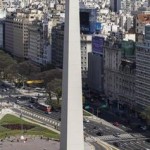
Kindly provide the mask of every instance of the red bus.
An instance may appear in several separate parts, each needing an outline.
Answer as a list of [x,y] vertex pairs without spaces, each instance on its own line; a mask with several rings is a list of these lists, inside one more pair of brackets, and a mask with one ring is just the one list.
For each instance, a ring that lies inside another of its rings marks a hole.
[[51,113],[52,107],[51,106],[44,103],[38,103],[37,108],[45,112],[45,113],[49,113],[47,114]]

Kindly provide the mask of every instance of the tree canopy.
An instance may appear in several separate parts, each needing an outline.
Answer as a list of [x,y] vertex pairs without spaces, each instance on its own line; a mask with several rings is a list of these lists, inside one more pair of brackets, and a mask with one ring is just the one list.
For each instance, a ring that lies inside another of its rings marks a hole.
[[0,72],[3,71],[9,66],[17,63],[10,55],[5,53],[4,51],[0,50]]
[[55,97],[56,95],[57,101],[57,105],[61,104],[60,103],[60,99],[62,96],[62,80],[60,79],[55,78],[55,79],[51,81],[47,84],[47,88],[46,89],[49,94],[50,100],[52,96],[52,93]]
[[149,125],[150,125],[150,106],[148,107],[146,107],[144,111],[141,112],[141,114],[142,118],[146,120]]

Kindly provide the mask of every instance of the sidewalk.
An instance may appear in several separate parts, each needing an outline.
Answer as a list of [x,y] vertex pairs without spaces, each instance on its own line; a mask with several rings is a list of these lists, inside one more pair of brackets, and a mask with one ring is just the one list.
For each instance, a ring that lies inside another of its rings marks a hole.
[[84,145],[84,149],[87,150],[95,150],[95,147],[89,143],[85,142]]

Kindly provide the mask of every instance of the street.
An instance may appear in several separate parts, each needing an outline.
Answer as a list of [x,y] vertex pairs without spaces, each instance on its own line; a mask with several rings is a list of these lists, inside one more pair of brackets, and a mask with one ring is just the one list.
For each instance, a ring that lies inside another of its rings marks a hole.
[[[146,142],[146,138],[147,140],[148,138],[144,131],[138,132],[135,130],[131,129],[128,125],[129,124],[123,124],[122,118],[116,115],[112,112],[108,110],[103,110],[99,115],[101,119],[99,119],[99,123],[90,118],[86,118],[83,123],[84,125],[84,129],[85,133],[94,139],[96,141],[91,141],[97,149],[100,149],[98,145],[94,142],[102,140],[117,147],[122,150],[143,150],[150,149],[150,143]],[[9,102],[15,106],[11,109],[15,112],[19,114],[22,113],[23,116],[29,117],[33,119],[39,120],[42,124],[48,125],[56,129],[60,130],[61,112],[59,111],[53,111],[49,114],[47,114],[43,111],[42,111],[35,107],[31,108],[27,106],[29,106],[29,99],[38,95],[38,92],[35,92],[35,89],[32,95],[32,90],[30,91],[30,95],[26,95],[22,97],[24,95],[23,92],[19,92],[20,90],[4,84],[3,86],[0,86],[1,91],[0,89],[1,101]],[[20,102],[24,102],[20,104],[15,104],[17,99],[18,99],[17,96],[20,96]],[[112,125],[113,122],[119,122],[119,126],[117,127]],[[103,120],[103,119],[109,121],[107,122],[101,121]],[[111,126],[109,125],[111,122]],[[43,98],[44,100],[44,95]]]

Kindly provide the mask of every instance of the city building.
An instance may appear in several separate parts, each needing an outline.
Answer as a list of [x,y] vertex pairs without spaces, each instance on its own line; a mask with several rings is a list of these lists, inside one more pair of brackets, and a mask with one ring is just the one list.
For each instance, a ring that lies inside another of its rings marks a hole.
[[97,18],[97,12],[95,8],[89,8],[85,7],[87,8],[80,8],[80,33],[83,34],[81,33],[86,34],[91,34],[95,33],[95,26]]
[[111,10],[115,12],[119,12],[120,9],[121,11],[121,0],[110,0],[110,4]]
[[135,106],[135,78],[136,80],[135,76],[136,66],[135,61],[134,61],[127,59],[123,59],[122,57],[121,62],[121,63],[119,67],[117,79],[116,87],[118,90],[118,101],[119,105],[126,106],[131,109]]
[[63,48],[64,32],[64,23],[60,24],[58,24],[52,28],[51,35],[52,39],[51,43],[52,41],[51,45],[52,43],[52,63],[55,67],[62,68],[63,68]]
[[121,63],[121,42],[117,41],[113,40],[115,39],[108,38],[104,45],[104,88],[105,94],[110,100],[114,100],[118,99],[118,91],[120,89],[116,87],[118,86],[116,86],[119,67]]
[[33,21],[39,18],[40,20],[43,15],[43,14],[37,11],[38,12],[34,11],[36,12],[28,13],[15,13],[8,15],[7,16],[5,22],[5,50],[10,53],[14,56],[18,58],[24,59],[28,58],[28,53],[29,39],[28,28],[30,24],[32,24]]
[[141,41],[137,42],[136,47],[136,90],[135,88],[136,94],[136,103],[141,106],[145,107],[150,105],[150,35],[150,25],[146,25],[145,28],[145,35],[143,41]]
[[88,78],[87,83],[90,90],[91,91],[96,92],[94,93],[99,93],[99,94],[104,92],[104,56],[103,58],[104,54],[104,48],[103,50],[104,42],[104,37],[99,35],[93,35],[92,40],[92,52],[88,53]]
[[135,21],[135,26],[136,40],[138,42],[142,42],[144,39],[145,30],[145,26],[146,24],[150,24],[150,10],[148,14],[146,13],[147,14],[144,13],[145,11],[143,13],[137,14]]
[[135,102],[135,77],[136,79],[135,71],[136,67],[135,56],[135,45],[134,41],[128,40],[130,41],[116,40],[112,38],[108,38],[110,39],[107,39],[104,45],[104,90],[107,97],[109,98],[110,102],[117,101],[118,104],[121,105],[126,105],[132,107]]
[[4,30],[5,28],[4,24],[4,20],[0,20],[0,48],[2,48],[3,50],[5,43],[5,39],[4,41],[5,34]]
[[36,22],[30,26],[29,27],[29,42],[28,55],[28,59],[29,59],[38,64],[39,65],[45,65],[51,62],[51,57],[50,52],[51,54],[50,44],[49,44],[47,35],[48,31],[48,25],[46,26],[41,22]]
[[86,34],[81,34],[81,39],[80,37],[81,41],[81,66],[82,74],[82,78],[85,79],[86,82],[88,70],[88,53],[91,52],[92,52],[92,35],[88,34],[90,35]]
[[88,79],[87,83],[90,90],[91,91],[95,92],[96,93],[103,93],[104,89],[104,77],[103,62],[103,57],[102,55],[90,52],[88,55]]
[[[62,68],[63,62],[63,47],[64,31],[64,25],[63,23],[61,24],[57,24],[57,26],[53,27],[52,32],[52,64],[57,67],[60,68]],[[82,34],[80,35],[81,39],[81,66],[82,72],[82,76],[85,80],[87,78],[88,64],[88,53],[92,51],[92,45],[91,47],[92,39],[92,35],[84,34]]]

